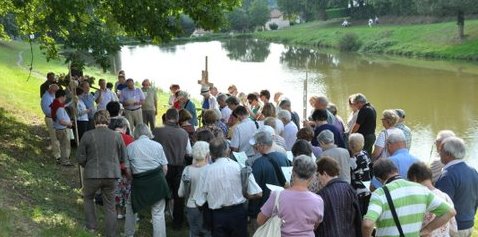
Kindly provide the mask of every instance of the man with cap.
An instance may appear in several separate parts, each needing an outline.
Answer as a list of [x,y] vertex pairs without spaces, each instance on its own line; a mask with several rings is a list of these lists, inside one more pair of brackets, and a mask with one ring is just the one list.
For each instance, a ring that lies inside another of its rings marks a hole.
[[322,148],[323,152],[321,153],[321,157],[329,157],[334,159],[338,163],[340,168],[340,172],[338,177],[342,180],[350,184],[351,182],[351,174],[350,159],[350,155],[347,149],[341,148],[334,144],[334,133],[329,130],[324,130],[318,134],[317,139],[321,148]]
[[280,167],[285,167],[291,165],[285,154],[277,152],[272,152],[273,139],[271,134],[268,132],[259,130],[250,140],[249,142],[253,147],[256,153],[260,153],[260,157],[253,162],[252,167],[252,172],[257,183],[263,191],[263,196],[259,199],[250,200],[248,210],[248,215],[251,219],[252,227],[254,231],[257,229],[256,220],[255,220],[260,211],[260,209],[269,197],[271,190],[266,187],[266,184],[270,184],[283,187],[286,186],[286,179]]
[[395,127],[401,130],[405,136],[406,140],[406,147],[409,151],[410,150],[412,139],[411,129],[407,126],[404,124],[405,116],[405,111],[402,109],[395,109],[396,114],[398,115],[399,119]]
[[203,97],[202,107],[203,111],[209,109],[215,109],[219,110],[219,106],[216,99],[213,95],[210,94],[209,86],[205,85],[202,85],[201,88],[201,94]]
[[120,101],[123,105],[125,110],[124,109],[125,116],[128,120],[132,129],[138,124],[143,123],[142,110],[142,105],[144,104],[145,98],[143,91],[139,88],[135,88],[134,80],[130,78],[126,81],[127,87],[122,90],[120,96]]

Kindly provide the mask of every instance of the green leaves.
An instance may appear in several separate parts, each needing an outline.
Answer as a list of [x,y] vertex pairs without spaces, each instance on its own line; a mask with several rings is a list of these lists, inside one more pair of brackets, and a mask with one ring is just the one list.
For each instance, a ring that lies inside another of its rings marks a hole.
[[[14,15],[16,24],[24,38],[32,33],[35,34],[48,59],[57,58],[60,46],[68,61],[77,60],[81,62],[91,62],[99,64],[105,69],[109,66],[109,56],[117,52],[121,45],[119,38],[127,36],[142,41],[150,41],[157,43],[167,41],[182,33],[184,20],[182,16],[187,15],[194,20],[197,25],[205,29],[216,29],[222,25],[224,21],[223,11],[231,9],[239,4],[239,0],[67,0],[2,0],[0,4],[0,17],[8,13]],[[0,27],[0,36],[3,31],[3,23]]]

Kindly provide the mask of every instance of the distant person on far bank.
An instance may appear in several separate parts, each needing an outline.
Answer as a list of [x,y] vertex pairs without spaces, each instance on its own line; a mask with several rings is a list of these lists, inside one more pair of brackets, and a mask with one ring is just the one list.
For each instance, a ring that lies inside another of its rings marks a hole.
[[437,188],[449,195],[455,205],[456,213],[456,217],[458,228],[458,236],[468,237],[472,235],[476,212],[478,205],[478,174],[476,170],[465,163],[463,159],[465,158],[466,150],[464,141],[460,138],[456,137],[449,137],[442,142],[442,146],[440,150],[440,157],[443,164],[445,164],[443,171],[436,183]]
[[142,106],[143,123],[149,126],[151,130],[155,128],[156,117],[157,113],[157,104],[158,100],[157,96],[157,92],[156,88],[152,87],[151,83],[149,79],[145,79],[142,83],[142,90],[145,97],[144,103]]
[[371,27],[372,27],[372,26],[374,23],[373,19],[371,17],[368,21],[368,26]]

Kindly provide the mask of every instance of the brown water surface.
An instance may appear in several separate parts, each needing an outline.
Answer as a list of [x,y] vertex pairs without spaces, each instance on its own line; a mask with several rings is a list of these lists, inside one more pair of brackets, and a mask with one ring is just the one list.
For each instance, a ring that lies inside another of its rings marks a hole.
[[[464,139],[468,148],[467,161],[478,168],[478,97],[476,91],[478,87],[478,64],[464,62],[434,61],[383,56],[367,56],[292,47],[284,45],[243,39],[220,42],[216,41],[159,47],[155,46],[128,46],[123,48],[120,57],[120,67],[126,71],[127,76],[140,81],[146,78],[152,79],[156,85],[167,92],[170,84],[177,83],[194,97],[200,99],[200,87],[197,83],[205,66],[203,61],[206,55],[209,59],[209,78],[221,91],[226,92],[229,85],[235,84],[240,91],[247,93],[268,89],[272,94],[281,90],[292,102],[292,109],[303,115],[303,87],[307,71],[308,85],[308,96],[324,94],[337,105],[341,116],[346,119],[349,113],[347,103],[348,95],[359,92],[363,93],[376,108],[379,116],[384,109],[393,108],[403,108],[406,112],[406,124],[412,129],[413,137],[411,152],[427,163],[435,154],[431,154],[432,146],[437,132],[443,129],[451,129]],[[382,128],[380,123],[377,127],[377,134]]]

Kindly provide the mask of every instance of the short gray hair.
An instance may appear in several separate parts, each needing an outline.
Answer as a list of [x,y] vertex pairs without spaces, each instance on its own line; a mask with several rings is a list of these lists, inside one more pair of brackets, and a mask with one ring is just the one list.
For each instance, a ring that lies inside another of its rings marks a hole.
[[188,92],[182,90],[178,92],[178,97],[190,98],[189,97],[189,96]]
[[367,99],[366,98],[363,94],[359,93],[357,93],[351,96],[352,98],[352,103],[365,103],[363,104],[367,103]]
[[151,139],[153,136],[149,127],[145,124],[141,123],[141,124],[136,125],[134,129],[134,138],[137,139],[142,136],[146,136]]
[[360,150],[358,149],[359,147],[361,151],[362,150],[364,146],[364,137],[362,134],[358,133],[352,133],[351,135],[350,133],[348,140],[349,138],[349,147],[355,150]]
[[127,129],[129,127],[129,123],[127,119],[123,117],[119,117],[109,122],[112,124],[110,124],[111,128],[115,129],[118,128]]
[[277,118],[283,120],[285,120],[287,123],[291,121],[291,113],[289,111],[285,110],[280,110],[277,115]]
[[268,117],[264,119],[264,125],[266,125],[271,126],[274,130],[276,127],[276,119],[273,117]]
[[193,145],[192,150],[193,159],[196,160],[204,160],[210,152],[209,147],[209,143],[208,143],[204,141],[198,141]]
[[327,129],[319,133],[319,135],[317,137],[318,142],[321,143],[328,144],[333,143],[335,142],[334,133]]
[[466,153],[466,148],[463,139],[456,137],[449,137],[445,139],[444,139],[442,143],[442,152],[444,152],[448,154],[454,158],[455,159],[462,159],[465,157]]
[[219,94],[216,98],[217,101],[221,101],[226,102],[227,96],[228,95],[223,94]]
[[439,142],[440,144],[444,141],[443,140],[449,137],[454,137],[457,135],[451,130],[443,130],[439,131],[436,138],[436,142]]
[[258,131],[254,136],[255,144],[265,145],[270,146],[272,146],[273,140],[272,136],[269,132],[265,131]]
[[315,175],[317,168],[317,166],[314,160],[314,159],[309,156],[304,155],[300,155],[296,157],[295,156],[293,163],[293,173],[295,173],[297,177],[297,178],[306,180],[309,179]]
[[400,130],[398,131],[389,133],[388,136],[387,141],[385,141],[389,144],[394,144],[398,142],[406,142],[406,139],[402,131]]

